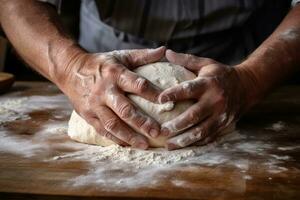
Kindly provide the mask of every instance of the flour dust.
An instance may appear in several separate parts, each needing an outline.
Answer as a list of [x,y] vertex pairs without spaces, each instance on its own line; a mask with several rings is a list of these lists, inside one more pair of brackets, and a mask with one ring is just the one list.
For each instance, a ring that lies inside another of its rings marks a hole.
[[[67,121],[60,120],[69,116],[71,112],[71,107],[66,107],[67,99],[64,95],[49,96],[51,97],[34,96],[18,98],[14,96],[4,98],[0,97],[0,112],[4,117],[0,118],[0,154],[14,154],[29,159],[43,158],[42,162],[56,163],[81,161],[86,163],[88,167],[87,171],[81,175],[72,179],[66,181],[66,187],[72,186],[77,187],[91,185],[95,185],[105,189],[115,187],[116,190],[132,188],[138,188],[143,186],[152,187],[156,186],[166,179],[167,175],[172,171],[181,170],[184,165],[184,170],[199,170],[199,167],[213,167],[228,166],[237,169],[242,175],[242,179],[247,180],[253,180],[248,170],[254,165],[258,165],[269,174],[278,174],[286,171],[285,163],[294,159],[286,153],[300,147],[294,145],[276,146],[270,142],[251,137],[251,133],[242,130],[234,132],[206,146],[200,147],[191,147],[184,149],[172,151],[167,151],[163,149],[151,149],[147,151],[129,148],[125,148],[115,145],[104,147],[82,144],[72,141],[67,138]],[[60,112],[53,113],[53,119],[47,121],[37,132],[32,135],[16,135],[5,126],[12,121],[25,121],[30,119],[30,111],[48,109],[60,110]],[[183,179],[175,179],[169,180],[177,187],[184,187],[185,183]],[[284,128],[275,126],[274,134],[281,134],[282,131],[289,128],[287,123],[284,123]],[[252,163],[251,157],[255,157],[260,163]],[[62,148],[68,151],[61,151]],[[51,154],[48,152],[56,152]]]

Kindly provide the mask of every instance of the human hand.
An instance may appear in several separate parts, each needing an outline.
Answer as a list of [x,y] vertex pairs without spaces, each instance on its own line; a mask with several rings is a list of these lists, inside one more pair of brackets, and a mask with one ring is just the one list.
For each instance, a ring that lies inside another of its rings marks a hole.
[[233,124],[239,117],[246,107],[245,95],[245,91],[239,75],[234,67],[227,66],[209,58],[203,58],[185,54],[177,53],[170,50],[166,50],[166,57],[169,62],[183,66],[198,75],[196,79],[183,82],[171,88],[167,89],[160,94],[159,99],[160,103],[171,101],[178,101],[190,99],[195,100],[195,104],[173,120],[166,122],[162,125],[162,135],[169,137],[166,146],[168,150],[182,148],[194,144],[203,145],[213,141],[221,131]]
[[[130,100],[126,97],[125,93],[133,93],[153,102],[157,102],[157,98],[161,91],[155,86],[146,80],[130,70],[142,65],[158,61],[164,56],[166,48],[162,47],[157,49],[129,50],[125,50],[94,54],[80,54],[73,57],[66,68],[69,72],[65,79],[64,83],[63,90],[72,103],[76,112],[95,128],[98,133],[115,142],[121,145],[128,145],[139,148],[146,149],[149,145],[145,135],[152,137],[158,136],[160,129],[160,125],[153,119],[146,115],[140,110],[132,104]],[[139,134],[131,128],[137,129]]]

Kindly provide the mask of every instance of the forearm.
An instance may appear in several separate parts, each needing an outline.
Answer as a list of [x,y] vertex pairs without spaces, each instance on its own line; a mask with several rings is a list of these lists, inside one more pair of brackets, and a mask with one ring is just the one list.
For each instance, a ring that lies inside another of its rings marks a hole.
[[279,26],[267,40],[253,53],[243,62],[240,65],[236,66],[237,71],[245,82],[243,85],[247,85],[246,91],[249,102],[249,107],[258,101],[276,85],[281,82],[294,72],[300,67],[300,5],[299,5],[292,9]]
[[33,68],[50,80],[59,85],[63,83],[64,75],[71,69],[67,67],[70,59],[77,54],[84,52],[75,44],[77,43],[65,33],[60,25],[56,11],[50,6],[46,4],[38,2],[35,0],[0,0],[0,19],[1,25],[10,41],[24,60]]

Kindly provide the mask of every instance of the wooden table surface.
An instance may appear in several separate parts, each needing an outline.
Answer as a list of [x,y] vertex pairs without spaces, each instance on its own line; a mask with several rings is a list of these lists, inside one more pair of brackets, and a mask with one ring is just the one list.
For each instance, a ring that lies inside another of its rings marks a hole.
[[[9,101],[13,100],[16,109],[4,120],[0,124],[0,199],[13,199],[17,198],[32,199],[81,199],[85,198],[94,199],[130,198],[171,199],[247,199],[251,200],[270,199],[300,199],[300,86],[283,87],[273,93],[264,101],[247,114],[238,124],[237,128],[244,137],[244,143],[238,146],[234,146],[237,150],[223,149],[229,152],[229,160],[223,162],[219,161],[215,164],[210,163],[185,165],[156,172],[145,176],[144,182],[137,182],[136,186],[116,188],[113,182],[109,182],[110,177],[115,177],[131,176],[134,180],[136,175],[130,175],[130,169],[123,170],[107,170],[103,179],[92,183],[88,182],[79,185],[71,184],[70,180],[84,177],[90,170],[90,162],[78,160],[66,161],[52,159],[65,153],[77,151],[72,147],[72,143],[65,133],[59,133],[43,138],[47,131],[52,130],[60,131],[53,125],[65,126],[71,112],[71,107],[67,100],[56,87],[49,83],[35,82],[17,82],[9,93],[0,96],[0,117],[2,105],[10,106]],[[272,124],[278,125],[278,121],[284,127],[278,130],[272,128]],[[101,169],[101,164],[96,168]],[[14,113],[17,117],[13,118]]]

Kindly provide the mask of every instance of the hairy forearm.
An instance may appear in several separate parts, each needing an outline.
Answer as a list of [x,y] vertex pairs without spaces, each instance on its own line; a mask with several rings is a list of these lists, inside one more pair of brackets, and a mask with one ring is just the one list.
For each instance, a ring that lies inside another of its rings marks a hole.
[[247,85],[246,91],[250,106],[258,101],[274,87],[285,79],[300,67],[300,5],[299,5],[292,9],[279,26],[268,39],[261,44],[246,60],[236,67],[238,72],[246,83],[243,85]]
[[59,85],[64,78],[64,74],[67,74],[69,69],[67,66],[70,59],[77,54],[83,52],[76,44],[76,42],[65,33],[60,25],[56,11],[49,5],[32,0],[0,0],[0,19],[1,25],[10,41],[23,59],[33,68],[50,80]]

